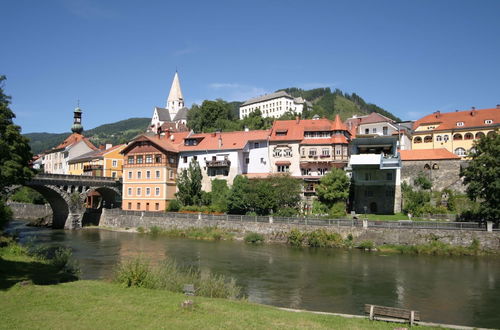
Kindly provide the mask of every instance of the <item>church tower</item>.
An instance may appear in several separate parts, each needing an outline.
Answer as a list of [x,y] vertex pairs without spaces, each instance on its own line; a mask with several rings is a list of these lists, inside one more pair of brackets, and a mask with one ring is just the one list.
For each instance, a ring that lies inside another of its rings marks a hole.
[[74,122],[71,128],[72,132],[74,133],[81,134],[83,130],[83,126],[81,124],[82,111],[78,106],[74,111]]
[[184,108],[184,101],[180,85],[179,76],[176,70],[174,77],[171,87],[166,106],[169,112],[171,120],[175,118],[180,109]]

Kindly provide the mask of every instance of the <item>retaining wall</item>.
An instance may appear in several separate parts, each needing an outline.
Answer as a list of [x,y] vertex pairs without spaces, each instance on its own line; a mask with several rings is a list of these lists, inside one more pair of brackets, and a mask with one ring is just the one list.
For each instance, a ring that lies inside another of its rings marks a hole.
[[36,220],[43,217],[47,217],[52,215],[52,210],[49,204],[42,205],[21,203],[13,202],[9,202],[8,205],[12,211],[14,219],[29,220]]
[[462,229],[430,229],[408,228],[366,228],[354,226],[340,226],[333,225],[327,226],[281,223],[258,222],[196,219],[196,217],[183,219],[175,218],[167,214],[155,215],[144,212],[139,214],[132,214],[119,210],[108,210],[104,209],[100,221],[100,226],[116,228],[135,228],[139,227],[148,228],[155,226],[166,229],[182,229],[215,226],[236,232],[238,236],[242,237],[248,232],[254,232],[264,235],[268,240],[278,242],[286,242],[288,234],[292,229],[298,229],[302,231],[311,231],[322,229],[341,234],[345,239],[350,233],[356,242],[368,240],[378,245],[385,244],[397,244],[410,245],[423,244],[437,238],[443,242],[458,246],[469,246],[475,238],[480,241],[481,247],[494,250],[500,250],[500,231],[488,232],[484,230]]

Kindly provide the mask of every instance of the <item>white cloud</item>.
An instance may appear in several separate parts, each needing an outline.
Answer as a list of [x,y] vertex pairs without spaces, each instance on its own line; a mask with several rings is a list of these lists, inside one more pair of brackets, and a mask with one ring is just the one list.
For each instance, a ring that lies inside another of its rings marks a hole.
[[217,93],[211,98],[215,99],[220,98],[231,101],[237,100],[238,101],[244,101],[248,99],[269,93],[265,88],[260,87],[235,83],[222,83],[216,82],[208,85],[209,88],[217,91]]

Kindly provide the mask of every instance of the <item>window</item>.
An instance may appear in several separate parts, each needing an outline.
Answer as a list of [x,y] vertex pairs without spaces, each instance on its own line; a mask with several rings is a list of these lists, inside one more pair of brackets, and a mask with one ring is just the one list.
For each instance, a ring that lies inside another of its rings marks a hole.
[[157,187],[155,189],[155,196],[159,196],[160,194],[160,189],[161,188]]
[[305,157],[305,148],[302,148],[300,149],[301,157]]
[[137,156],[136,159],[137,164],[142,164],[143,162],[143,156],[141,155],[139,156]]
[[377,128],[372,128],[372,133],[375,133],[373,134],[377,133]]
[[142,191],[141,188],[137,188],[136,193],[137,191],[137,196],[141,196]]
[[132,203],[130,202],[128,202],[128,208],[129,210],[132,209]]
[[486,136],[485,135],[485,134],[481,132],[477,132],[479,133],[476,133],[475,137],[476,139],[480,139]]
[[365,129],[365,134],[369,134],[369,129],[367,129],[369,128]]
[[155,172],[155,176],[158,180],[160,177],[160,172],[161,171],[157,170]]
[[322,151],[322,156],[325,157],[329,157],[330,155],[330,150],[327,148],[323,148]]
[[393,173],[391,172],[387,172],[386,175],[386,180],[388,181],[392,181],[393,179]]
[[141,204],[140,202],[137,202],[136,207],[137,210],[140,210]]
[[185,145],[188,146],[196,146],[197,144],[197,140],[195,139],[185,139]]
[[442,141],[442,136],[441,135],[437,135],[436,137],[436,141]]
[[176,161],[174,156],[169,156],[169,162],[170,164],[174,164]]
[[413,142],[416,143],[422,143],[422,138],[420,137],[415,137]]
[[467,133],[464,135],[464,139],[466,140],[470,140],[474,138],[473,134],[471,133]]
[[260,146],[259,142],[255,142],[254,144],[254,148],[259,148]]
[[142,177],[142,173],[143,172],[139,171],[137,173],[137,179],[141,179]]
[[146,196],[150,196],[151,192],[151,188],[148,187],[144,190],[146,190]]
[[493,123],[493,120],[489,119],[485,120],[484,119],[484,123],[488,125]]
[[117,167],[118,165],[118,161],[116,160],[112,160],[112,167]]
[[275,148],[273,152],[273,156],[276,157],[281,157],[282,155],[282,150],[277,148]]
[[149,164],[152,163],[153,163],[153,156],[151,155],[146,155],[145,158],[145,163]]
[[458,127],[464,126],[464,122],[460,121],[461,122],[457,122],[456,125]]
[[127,190],[127,192],[128,196],[132,196],[132,188],[129,187]]
[[301,170],[301,174],[304,176],[309,176],[311,172],[310,168],[302,168]]
[[207,176],[218,176],[216,175],[228,176],[229,172],[230,171],[226,168],[208,168],[207,174],[209,175]]
[[432,142],[432,136],[425,136],[424,139],[424,143],[428,143]]
[[187,163],[188,161],[188,157],[187,156],[183,156],[183,163]]
[[128,171],[128,179],[132,179],[132,171]]
[[341,150],[342,149],[338,148],[336,150],[336,155],[340,155],[341,154]]
[[193,156],[193,160],[196,161],[197,161],[197,156]]
[[118,172],[114,171],[112,173],[112,178],[116,178],[117,177],[117,173]]
[[159,209],[159,203],[155,203],[155,210],[158,211]]
[[328,169],[326,168],[318,168],[318,174],[321,176],[325,175],[327,173]]
[[169,170],[169,179],[174,179],[174,171],[173,170]]
[[277,168],[277,172],[282,173],[289,172],[289,165],[278,165]]
[[146,171],[146,178],[149,179],[151,178],[151,171],[147,170],[149,171]]
[[128,156],[128,160],[127,163],[130,164],[134,164],[134,157],[132,156]]
[[317,151],[316,148],[312,148],[310,149],[309,150],[309,157],[312,157],[317,155]]
[[247,164],[248,165],[250,160],[247,156],[245,159],[245,164]]
[[385,126],[383,128],[383,135],[388,135],[388,128],[389,127]]
[[463,139],[461,134],[458,133],[453,135],[453,140],[461,140]]
[[365,173],[365,181],[370,181],[371,179],[371,173]]
[[292,157],[292,149],[290,148],[285,150],[284,151],[284,156],[287,157]]
[[456,155],[461,156],[465,156],[466,154],[466,152],[464,148],[456,148],[454,152]]
[[157,163],[161,163],[162,159],[162,156],[160,154],[156,154],[158,155],[155,155],[155,162]]

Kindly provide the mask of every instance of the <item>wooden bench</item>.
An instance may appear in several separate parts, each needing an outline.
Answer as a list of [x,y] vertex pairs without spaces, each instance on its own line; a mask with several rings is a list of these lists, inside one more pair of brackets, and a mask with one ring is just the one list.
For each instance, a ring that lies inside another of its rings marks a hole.
[[399,322],[402,320],[406,321],[413,325],[415,321],[420,321],[420,312],[406,309],[390,307],[382,306],[375,305],[365,304],[365,313],[369,314],[370,320],[374,320],[375,318],[379,320]]

